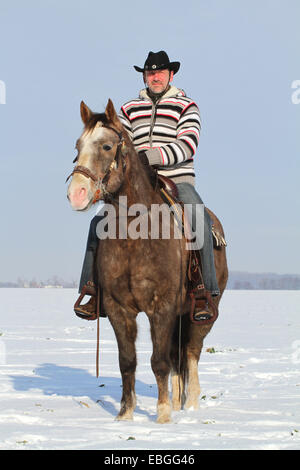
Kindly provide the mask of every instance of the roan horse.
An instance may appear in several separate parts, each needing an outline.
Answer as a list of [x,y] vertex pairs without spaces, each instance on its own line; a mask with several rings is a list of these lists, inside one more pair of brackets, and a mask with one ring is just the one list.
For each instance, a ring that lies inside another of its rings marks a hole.
[[[189,316],[189,300],[187,296],[186,278],[188,255],[184,237],[157,238],[130,238],[118,237],[118,232],[115,237],[102,239],[98,246],[97,259],[97,269],[98,281],[101,286],[104,309],[115,332],[119,351],[119,364],[122,377],[123,392],[118,420],[132,419],[136,403],[135,386],[136,355],[135,342],[137,334],[136,318],[139,312],[145,312],[149,320],[153,347],[151,365],[158,385],[157,422],[164,423],[171,421],[171,408],[178,411],[182,406],[198,408],[200,389],[198,374],[198,363],[204,340],[213,324],[197,325],[191,322]],[[93,113],[82,101],[80,107],[84,130],[76,145],[78,152],[71,182],[68,189],[68,198],[73,209],[78,211],[87,210],[97,200],[109,201],[115,207],[117,220],[120,209],[119,196],[126,196],[129,209],[134,204],[141,204],[150,210],[152,204],[163,204],[160,192],[153,187],[144,164],[140,160],[114,109],[113,103],[109,100],[104,114]],[[221,295],[213,299],[217,306],[226,285],[228,275],[225,250],[223,246],[214,249],[217,278]],[[222,226],[214,214],[209,211],[215,227],[223,234]],[[172,406],[169,398],[168,385],[170,371],[172,379]],[[170,218],[170,225],[174,224],[174,219]],[[134,219],[128,217],[127,224]]]

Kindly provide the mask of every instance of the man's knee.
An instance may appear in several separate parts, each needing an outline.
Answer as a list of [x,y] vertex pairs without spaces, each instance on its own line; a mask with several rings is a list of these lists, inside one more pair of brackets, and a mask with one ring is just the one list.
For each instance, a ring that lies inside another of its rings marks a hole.
[[201,198],[197,192],[194,186],[189,183],[178,183],[177,186],[179,198],[183,203],[188,204],[203,204],[203,202]]

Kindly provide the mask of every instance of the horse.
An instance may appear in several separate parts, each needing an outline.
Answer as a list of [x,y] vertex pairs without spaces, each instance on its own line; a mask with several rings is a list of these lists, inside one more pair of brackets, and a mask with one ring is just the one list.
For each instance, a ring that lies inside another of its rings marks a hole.
[[[191,322],[189,314],[190,302],[187,293],[186,275],[189,257],[185,237],[161,237],[164,228],[160,219],[158,237],[126,237],[118,225],[114,236],[101,239],[98,246],[96,261],[97,271],[97,282],[101,288],[103,305],[116,337],[119,353],[119,362],[123,391],[117,420],[131,420],[136,406],[135,381],[136,359],[137,314],[144,311],[149,319],[153,350],[151,358],[151,367],[156,379],[158,392],[157,403],[157,423],[170,423],[172,410],[179,410],[183,407],[198,409],[199,403],[200,387],[198,373],[198,363],[203,345],[203,340],[212,328],[212,324],[200,325]],[[109,99],[104,113],[95,113],[82,101],[80,105],[80,113],[84,126],[83,131],[76,144],[77,151],[76,164],[72,173],[67,195],[73,209],[77,211],[87,211],[98,199],[110,203],[115,210],[115,221],[120,219],[121,197],[126,197],[128,208],[137,204],[145,208],[146,217],[153,205],[164,203],[161,193],[152,183],[146,165],[142,163],[118,117],[113,104]],[[214,247],[215,266],[220,293],[213,301],[217,308],[225,288],[228,276],[225,246]],[[209,210],[214,226],[224,236],[222,225],[216,216]],[[125,224],[126,230],[135,218],[129,215]],[[175,218],[171,217],[168,223],[175,233]],[[169,395],[168,384],[171,375],[172,401]]]

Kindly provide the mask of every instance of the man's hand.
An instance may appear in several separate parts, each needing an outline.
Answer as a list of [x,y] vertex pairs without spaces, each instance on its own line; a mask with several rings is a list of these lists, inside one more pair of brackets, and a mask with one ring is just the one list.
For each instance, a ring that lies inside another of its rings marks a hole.
[[140,160],[144,166],[150,181],[151,185],[155,188],[157,184],[157,173],[154,167],[150,165],[149,160],[145,152],[143,151],[142,151],[138,153]]

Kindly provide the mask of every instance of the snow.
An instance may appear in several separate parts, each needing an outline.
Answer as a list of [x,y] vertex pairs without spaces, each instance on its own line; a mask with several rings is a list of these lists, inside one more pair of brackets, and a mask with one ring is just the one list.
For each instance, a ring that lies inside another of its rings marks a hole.
[[183,410],[172,413],[172,424],[156,424],[156,384],[150,365],[152,347],[147,318],[143,313],[139,315],[139,334],[137,343],[138,363],[136,378],[137,404],[133,422],[115,422],[121,396],[121,382],[118,364],[118,353],[113,331],[107,319],[100,319],[100,377],[96,378],[95,368],[96,346],[96,322],[87,322],[76,317],[71,309],[78,293],[74,289],[7,289],[1,288],[0,362],[0,449],[82,450],[185,449],[195,451],[201,449],[247,449],[251,450],[300,449],[300,291],[226,291],[221,302],[220,316],[206,340],[199,364],[201,391],[198,410]]

